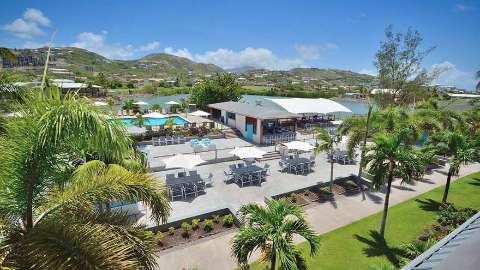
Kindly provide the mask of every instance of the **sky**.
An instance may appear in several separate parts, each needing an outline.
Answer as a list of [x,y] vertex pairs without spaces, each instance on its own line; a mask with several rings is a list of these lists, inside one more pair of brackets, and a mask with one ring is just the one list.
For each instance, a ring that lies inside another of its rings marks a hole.
[[376,70],[373,64],[375,53],[384,37],[384,29],[392,23],[394,31],[404,32],[410,27],[420,32],[423,37],[422,49],[437,47],[423,62],[423,67],[429,71],[438,66],[445,70],[434,83],[445,85],[452,85],[472,91],[476,85],[475,71],[480,70],[480,1],[413,0],[357,1],[289,1],[285,0],[201,1],[128,1],[37,1],[0,1],[0,46],[20,48],[33,48],[45,46],[55,31],[54,46],[75,46],[90,50],[112,59],[136,59],[150,53],[162,52],[184,57],[199,62],[216,64],[226,69],[248,66],[278,70],[302,67],[334,68],[376,75]]

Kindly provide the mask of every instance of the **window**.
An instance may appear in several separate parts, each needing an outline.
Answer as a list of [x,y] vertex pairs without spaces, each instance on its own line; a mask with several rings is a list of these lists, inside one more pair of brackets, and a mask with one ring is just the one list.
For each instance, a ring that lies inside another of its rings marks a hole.
[[227,112],[226,113],[227,117],[230,119],[235,120],[235,113]]

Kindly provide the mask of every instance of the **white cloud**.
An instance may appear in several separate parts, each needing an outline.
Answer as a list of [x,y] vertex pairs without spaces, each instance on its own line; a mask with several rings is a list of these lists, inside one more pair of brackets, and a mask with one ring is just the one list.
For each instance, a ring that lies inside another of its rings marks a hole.
[[176,51],[172,48],[170,47],[168,47],[164,49],[164,52],[168,54],[174,55],[179,57],[183,57],[192,60],[194,60],[194,58],[191,54],[188,49],[185,48],[181,49],[177,49]]
[[454,10],[458,12],[466,12],[470,11],[474,9],[474,7],[469,5],[458,3],[460,4],[455,4],[454,6]]
[[11,33],[20,38],[30,39],[34,36],[44,35],[44,31],[40,27],[46,27],[50,25],[50,20],[39,10],[31,8],[28,8],[24,13],[22,17],[16,19],[12,22],[3,26],[3,29]]
[[444,71],[438,76],[438,78],[433,81],[433,84],[445,85],[454,86],[468,90],[474,90],[476,85],[475,72],[470,72],[461,70],[456,67],[456,65],[448,61],[444,61],[444,62],[432,65],[431,70],[440,70]]
[[238,51],[222,48],[216,50],[194,55],[186,48],[174,50],[173,48],[169,47],[164,49],[164,52],[170,54],[187,58],[194,61],[204,63],[209,63],[217,65],[225,69],[229,69],[250,66],[257,68],[262,68],[276,70],[290,69],[292,68],[304,66],[304,60],[299,58],[287,59],[289,58],[277,58],[269,49],[263,48],[248,48]]
[[27,40],[27,42],[26,40],[22,46],[23,48],[34,49],[44,47],[49,45],[46,43],[41,43],[29,40]]
[[334,43],[326,43],[324,44],[299,44],[295,45],[295,48],[302,58],[306,60],[314,60],[319,59],[322,53],[328,50],[336,49],[339,47]]
[[50,24],[50,20],[39,10],[31,8],[29,8],[24,12],[23,17],[24,19],[30,22],[35,23],[39,25],[45,26],[49,26]]
[[159,47],[159,43],[155,41],[141,46],[137,48],[131,45],[112,44],[106,43],[106,31],[102,31],[102,34],[98,34],[91,32],[83,32],[77,35],[76,40],[71,46],[76,47],[82,48],[90,51],[95,52],[104,56],[111,59],[128,59],[135,55],[138,51],[148,51],[153,50]]
[[141,46],[140,46],[138,50],[141,51],[151,51],[159,48],[160,47],[160,43],[158,41],[155,41],[151,42],[145,45]]

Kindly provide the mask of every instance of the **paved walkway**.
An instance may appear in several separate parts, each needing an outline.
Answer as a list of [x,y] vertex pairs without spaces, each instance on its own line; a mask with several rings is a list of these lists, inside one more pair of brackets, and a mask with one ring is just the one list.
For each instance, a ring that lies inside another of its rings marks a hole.
[[[159,269],[178,270],[186,269],[189,270],[194,267],[198,267],[201,270],[219,270],[234,269],[238,266],[230,253],[230,244],[235,231],[204,241],[201,241],[189,246],[179,247],[159,253]],[[306,210],[307,219],[318,233],[322,234],[343,226],[347,225],[355,221],[380,211],[383,209],[383,200],[384,194],[379,192],[372,193],[367,192],[364,200],[361,194],[353,196],[337,196],[334,203],[324,203],[311,207]],[[407,200],[420,194],[424,193],[444,184],[446,177],[445,175],[446,171],[444,168],[433,172],[431,175],[426,176],[424,181],[418,182],[413,185],[407,185],[401,186],[397,183],[393,185],[390,201],[391,206]],[[462,168],[460,172],[461,176],[467,175],[480,170],[480,164],[473,164]],[[252,261],[258,259],[258,254],[254,254],[251,259]]]

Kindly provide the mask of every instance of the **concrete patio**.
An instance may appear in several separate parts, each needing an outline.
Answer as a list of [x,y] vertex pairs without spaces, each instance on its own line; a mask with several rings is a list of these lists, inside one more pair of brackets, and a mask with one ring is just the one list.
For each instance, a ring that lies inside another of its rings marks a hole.
[[[297,175],[278,171],[280,168],[278,163],[279,159],[270,160],[257,163],[261,168],[266,164],[270,165],[270,174],[260,186],[257,185],[241,187],[235,183],[227,184],[223,182],[224,178],[224,170],[228,170],[228,165],[240,162],[240,160],[203,165],[197,166],[196,168],[200,175],[204,175],[213,174],[213,186],[206,189],[206,193],[195,198],[191,198],[183,201],[178,200],[171,202],[172,210],[169,220],[170,222],[222,209],[228,208],[233,212],[237,211],[241,205],[251,202],[263,202],[266,197],[296,190],[315,185],[319,183],[329,181],[330,173],[330,164],[327,162],[326,155],[323,153],[316,157],[316,164],[313,172],[307,175]],[[149,154],[149,161],[151,166],[163,166],[162,158],[158,158],[159,154],[163,156],[178,153],[191,153],[192,151],[189,144],[152,147]],[[250,144],[245,141],[237,138],[235,139],[223,139],[211,140],[220,148],[227,147],[231,149],[219,151],[219,158],[231,157],[232,155],[227,153],[235,146],[244,146]],[[334,177],[345,177],[358,172],[358,167],[356,164],[346,165],[335,163],[334,168]],[[140,205],[143,213],[140,222],[144,223],[150,226],[155,225],[149,220],[148,209]],[[166,173],[172,173],[179,170],[165,170],[154,174],[160,181],[164,181]],[[206,160],[214,159],[214,153],[211,152],[207,153],[200,153],[200,156]],[[274,146],[260,147],[260,149],[269,152],[274,150]],[[307,157],[311,154],[307,153],[303,155]]]

